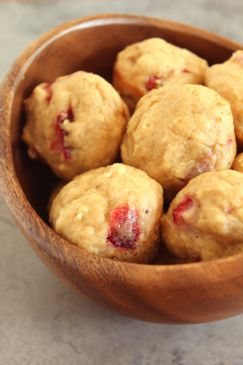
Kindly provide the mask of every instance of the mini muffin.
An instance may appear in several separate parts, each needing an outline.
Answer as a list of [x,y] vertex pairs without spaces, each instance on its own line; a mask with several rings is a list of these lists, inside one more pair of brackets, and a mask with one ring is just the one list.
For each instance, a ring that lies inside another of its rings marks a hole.
[[63,187],[53,200],[50,212],[50,221],[55,231],[73,243],[90,252],[105,257],[126,261],[144,263],[150,263],[155,257],[158,250],[160,217],[162,213],[163,195],[161,186],[142,171],[122,164],[116,164],[109,166],[92,170],[80,175]]
[[233,169],[242,173],[243,173],[243,153],[240,153],[235,159],[232,167]]
[[25,101],[26,113],[26,124],[23,131],[23,140],[28,144],[30,157],[44,160],[57,176],[65,180],[70,180],[76,175],[90,169],[109,164],[115,160],[128,118],[127,107],[115,89],[109,83],[99,76],[94,74],[80,71],[73,74],[61,77],[51,84],[43,83],[37,86],[30,97]]
[[138,100],[149,91],[155,88],[170,84],[183,84],[187,83],[196,84],[200,84],[204,82],[204,75],[207,69],[207,62],[203,59],[197,56],[188,50],[173,45],[160,38],[152,38],[141,42],[130,45],[120,52],[118,54],[114,67],[113,84],[120,93],[129,106],[132,111]]
[[219,257],[227,256],[243,251],[243,175],[237,171],[229,170],[224,171],[208,172],[196,177],[190,181],[186,187],[181,190],[172,202],[167,213],[162,219],[162,233],[163,239],[169,250],[179,257],[187,261],[201,261],[215,259]]
[[221,170],[230,168],[236,154],[236,146],[234,132],[233,119],[229,103],[213,90],[201,85],[170,85],[150,92],[139,101],[135,112],[131,118],[121,147],[123,163],[142,169],[163,186],[167,198],[171,198],[192,178],[206,171]]
[[206,74],[206,85],[211,88],[215,90],[230,102],[234,118],[236,139],[241,149],[243,148],[243,50],[238,50],[233,54],[231,58],[222,64],[213,65]]

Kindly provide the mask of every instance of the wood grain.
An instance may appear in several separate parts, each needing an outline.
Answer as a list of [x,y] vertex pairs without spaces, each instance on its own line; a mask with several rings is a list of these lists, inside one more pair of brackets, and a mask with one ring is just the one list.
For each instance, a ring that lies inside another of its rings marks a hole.
[[113,261],[93,255],[71,244],[56,234],[47,224],[45,211],[48,196],[56,180],[47,167],[27,157],[25,145],[19,139],[24,120],[23,99],[30,94],[35,85],[43,81],[52,82],[56,77],[82,69],[99,73],[109,80],[116,53],[126,45],[154,36],[162,37],[175,44],[186,47],[207,59],[210,63],[221,62],[228,58],[232,52],[242,46],[232,41],[193,27],[157,19],[123,15],[103,15],[73,21],[60,26],[49,32],[37,40],[19,57],[2,83],[0,91],[0,180],[2,194],[17,224],[35,251],[51,270],[77,291],[83,293],[99,303],[115,309],[129,316],[149,321],[165,323],[191,323],[212,321],[238,314],[243,312],[243,255],[204,263],[184,264],[166,266],[158,265],[140,265]]

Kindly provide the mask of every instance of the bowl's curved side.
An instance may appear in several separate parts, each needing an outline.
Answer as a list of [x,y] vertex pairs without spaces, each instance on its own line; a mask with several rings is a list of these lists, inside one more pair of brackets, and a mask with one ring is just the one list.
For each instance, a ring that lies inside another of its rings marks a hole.
[[[49,268],[75,289],[85,294],[100,304],[106,305],[130,316],[145,320],[164,323],[189,323],[204,322],[223,318],[241,313],[243,309],[243,255],[207,263],[167,266],[139,265],[113,261],[93,255],[71,244],[59,236],[44,222],[30,203],[21,185],[16,168],[18,161],[16,154],[16,144],[19,137],[19,109],[13,106],[21,104],[21,93],[17,92],[20,87],[25,88],[29,68],[52,41],[61,39],[65,34],[79,30],[93,28],[98,24],[121,25],[121,31],[125,29],[128,24],[138,28],[137,38],[145,38],[151,34],[159,35],[162,31],[167,38],[184,44],[190,41],[192,31],[195,38],[202,39],[201,46],[211,45],[208,49],[212,61],[216,56],[217,50],[221,50],[218,58],[223,59],[240,45],[215,35],[191,27],[156,19],[121,15],[107,15],[73,21],[56,28],[33,43],[15,63],[3,82],[0,89],[0,183],[3,196],[13,216],[21,230],[36,252]],[[31,173],[22,169],[27,181],[25,188],[31,187]],[[128,43],[130,29],[119,44],[119,48],[123,46],[124,39]],[[200,48],[198,43],[194,42],[196,47]]]

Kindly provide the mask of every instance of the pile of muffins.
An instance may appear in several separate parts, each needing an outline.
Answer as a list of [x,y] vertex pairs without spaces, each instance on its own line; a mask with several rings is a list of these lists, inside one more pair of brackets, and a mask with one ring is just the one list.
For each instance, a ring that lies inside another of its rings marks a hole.
[[22,137],[28,147],[28,153],[31,158],[36,158],[49,165],[55,175],[62,180],[51,196],[48,206],[50,223],[56,232],[81,248],[104,257],[131,262],[152,263],[167,250],[174,256],[174,262],[192,262],[209,260],[243,252],[243,154],[236,155],[236,150],[243,150],[243,50],[236,51],[227,62],[209,67],[206,61],[188,50],[180,48],[158,38],[152,38],[129,46],[118,53],[113,71],[113,86],[98,75],[82,71],[60,77],[51,84],[43,83],[35,87],[30,97],[25,101],[26,119]]

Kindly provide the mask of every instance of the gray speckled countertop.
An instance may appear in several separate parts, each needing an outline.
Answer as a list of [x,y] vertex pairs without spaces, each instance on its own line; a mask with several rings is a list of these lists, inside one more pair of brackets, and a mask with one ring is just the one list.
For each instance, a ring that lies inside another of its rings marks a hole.
[[[130,319],[100,307],[84,297],[80,297],[62,285],[47,269],[35,255],[13,223],[4,204],[0,202],[0,232],[1,236],[0,255],[0,365],[81,365],[158,365],[243,365],[243,316],[211,324],[187,326],[174,326],[151,324]],[[243,4],[242,0],[131,0],[119,0],[26,1],[0,1],[0,78],[4,75],[14,58],[32,40],[52,27],[70,19],[103,12],[118,12],[150,15],[172,19],[193,24],[230,37],[243,43],[243,33],[242,24]]]

